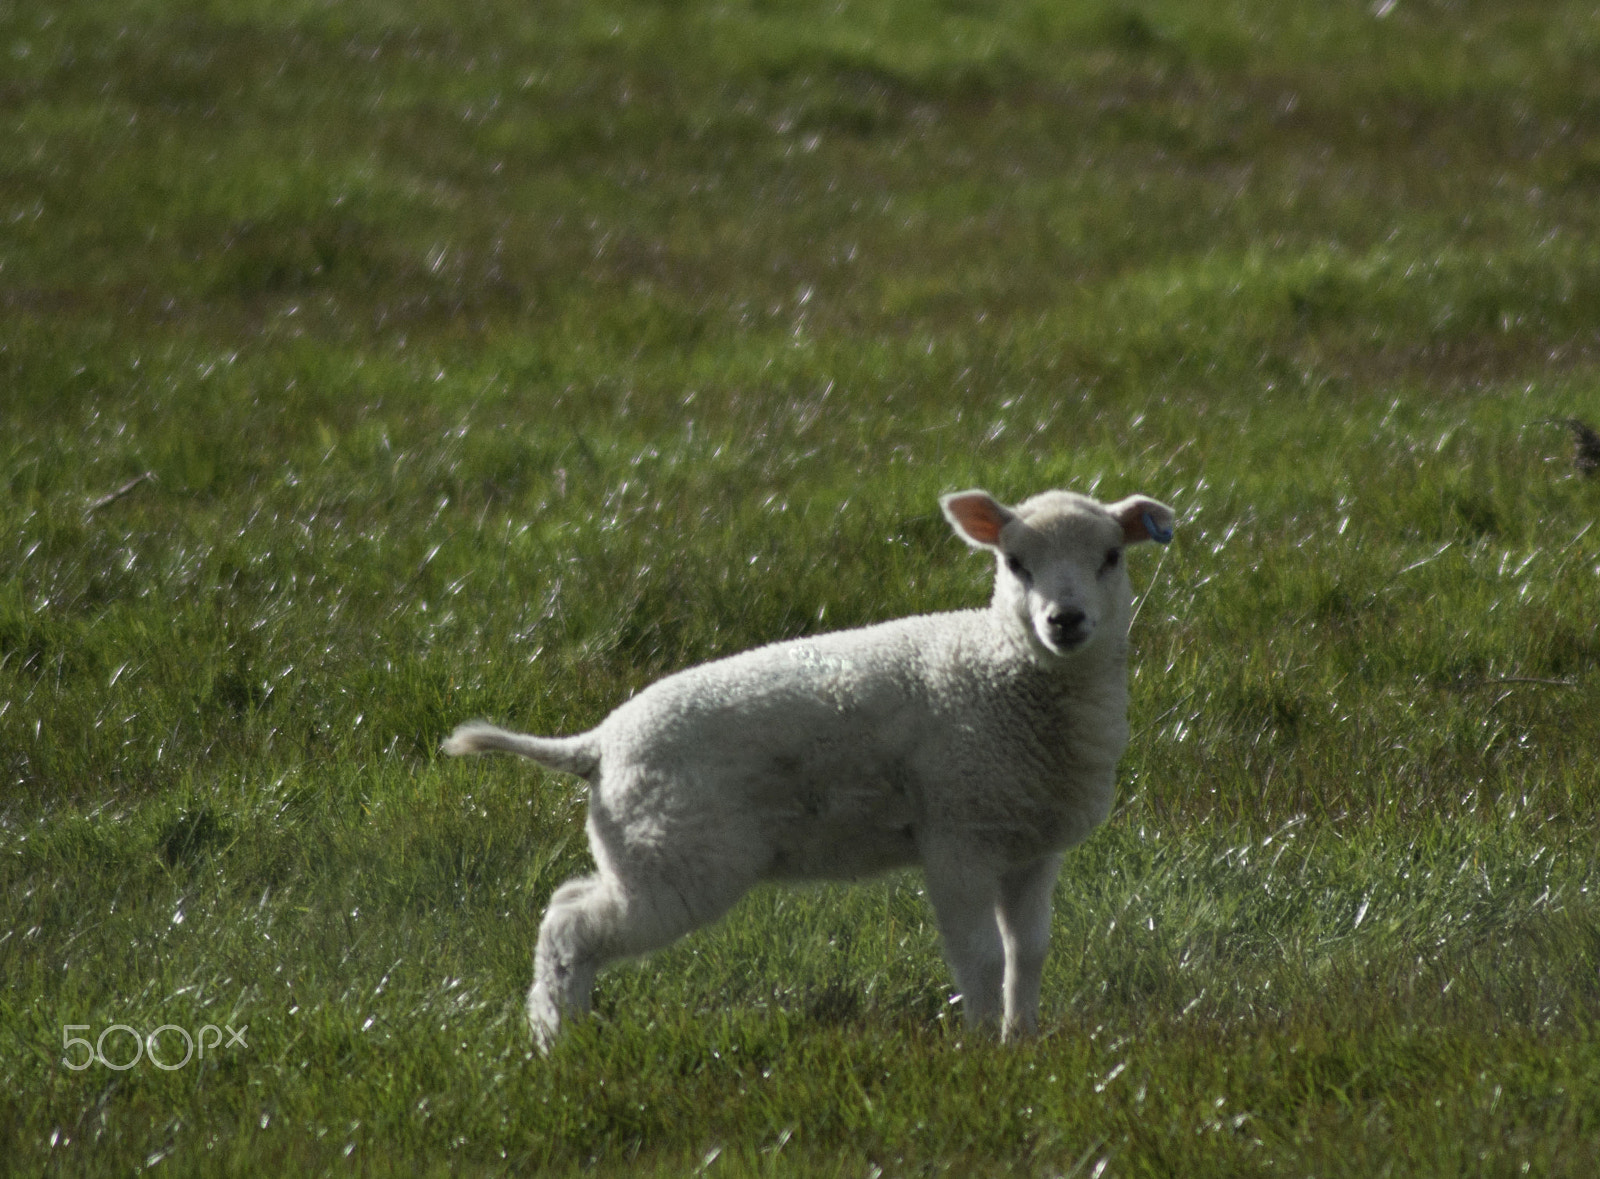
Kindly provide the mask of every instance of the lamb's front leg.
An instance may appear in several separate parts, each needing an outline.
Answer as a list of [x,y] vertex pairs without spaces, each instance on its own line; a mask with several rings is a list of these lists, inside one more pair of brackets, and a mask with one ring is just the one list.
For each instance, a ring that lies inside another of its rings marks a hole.
[[997,1025],[1001,1012],[1001,991],[1006,959],[996,916],[1000,885],[997,876],[962,861],[953,848],[950,854],[925,855],[926,886],[935,914],[946,958],[961,994],[964,1021],[968,1026]]
[[1002,875],[997,910],[1005,954],[1003,1039],[1036,1032],[1043,971],[1050,933],[1052,897],[1062,858],[1056,853]]

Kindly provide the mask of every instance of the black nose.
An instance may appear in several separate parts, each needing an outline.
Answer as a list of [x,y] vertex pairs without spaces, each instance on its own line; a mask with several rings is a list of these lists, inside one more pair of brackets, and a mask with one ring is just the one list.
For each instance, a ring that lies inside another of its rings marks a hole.
[[1047,617],[1047,623],[1051,631],[1052,638],[1065,645],[1073,645],[1086,637],[1083,632],[1086,615],[1084,611],[1074,608],[1053,610]]

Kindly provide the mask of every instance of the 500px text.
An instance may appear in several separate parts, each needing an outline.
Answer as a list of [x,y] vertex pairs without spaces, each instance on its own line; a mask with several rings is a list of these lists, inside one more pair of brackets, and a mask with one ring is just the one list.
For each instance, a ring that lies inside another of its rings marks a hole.
[[[173,1024],[162,1025],[143,1037],[133,1028],[125,1024],[114,1024],[105,1028],[92,1045],[88,1039],[71,1034],[80,1031],[89,1031],[92,1025],[63,1025],[64,1055],[62,1062],[70,1069],[82,1071],[97,1061],[105,1067],[118,1071],[130,1069],[145,1055],[157,1068],[170,1071],[182,1068],[195,1054],[198,1041],[198,1058],[203,1059],[207,1048],[248,1046],[244,1038],[248,1023],[236,1031],[229,1025],[225,1025],[229,1038],[224,1046],[223,1029],[211,1024],[202,1025],[196,1036],[191,1036],[188,1030]],[[132,1037],[135,1047],[133,1055],[124,1062],[114,1062],[106,1057],[104,1048],[107,1038],[118,1031]],[[168,1032],[181,1036],[186,1044],[183,1058],[175,1062],[164,1060],[157,1052],[157,1038]],[[73,1048],[82,1045],[88,1056],[78,1061],[73,1060]],[[207,1041],[208,1032],[214,1036],[208,1046]]]

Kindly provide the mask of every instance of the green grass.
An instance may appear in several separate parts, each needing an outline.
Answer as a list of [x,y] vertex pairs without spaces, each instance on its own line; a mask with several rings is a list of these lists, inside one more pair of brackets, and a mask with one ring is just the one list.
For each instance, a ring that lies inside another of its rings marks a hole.
[[[11,1172],[874,1175],[1593,1175],[1600,1151],[1600,480],[1575,473],[1559,416],[1600,421],[1600,17],[1578,3],[1189,3],[1067,4],[1005,0],[168,3],[0,4],[0,1155]],[[601,980],[597,1017],[541,1059],[520,1021],[538,915],[551,889],[588,862],[573,783],[518,764],[439,762],[436,745],[457,721],[483,715],[539,731],[577,731],[662,673],[759,642],[982,601],[987,575],[936,514],[938,493],[977,484],[1014,499],[1048,486],[1159,496],[1182,513],[1172,550],[1139,555],[1131,745],[1113,818],[1065,867],[1038,1041],[1003,1048],[962,1031],[918,879],[753,894],[727,921]],[[118,1025],[249,1028],[180,1070],[64,1067],[62,1038]]]

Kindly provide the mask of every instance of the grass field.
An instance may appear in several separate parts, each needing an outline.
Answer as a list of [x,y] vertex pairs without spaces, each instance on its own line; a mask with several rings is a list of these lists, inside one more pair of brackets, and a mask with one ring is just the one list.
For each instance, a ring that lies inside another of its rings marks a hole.
[[[1562,417],[1600,417],[1600,13],[1585,3],[942,0],[385,0],[18,0],[0,5],[0,1162],[7,1173],[1295,1176],[1593,1176],[1600,1165],[1600,481],[1577,472]],[[1115,813],[1063,872],[1040,1039],[1004,1048],[963,1034],[918,878],[752,895],[726,922],[601,980],[597,1017],[540,1058],[520,1021],[538,915],[552,888],[588,862],[573,782],[507,761],[442,762],[434,751],[455,722],[482,715],[541,732],[581,730],[661,673],[764,641],[983,601],[988,573],[938,518],[937,494],[978,484],[1012,500],[1048,486],[1158,496],[1181,511],[1176,543],[1137,554],[1132,727]],[[169,1070],[134,1056],[136,1034],[200,1033],[206,1055]]]

